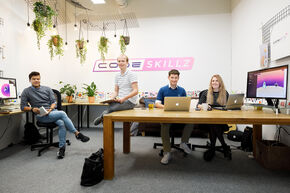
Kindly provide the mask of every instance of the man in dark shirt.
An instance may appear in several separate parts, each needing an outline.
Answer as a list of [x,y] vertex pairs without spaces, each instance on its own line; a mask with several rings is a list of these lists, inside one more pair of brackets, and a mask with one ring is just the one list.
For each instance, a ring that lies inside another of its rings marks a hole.
[[[60,127],[58,132],[59,136],[59,150],[57,154],[58,159],[62,159],[65,155],[66,133],[66,127],[70,132],[74,133],[77,139],[83,142],[88,142],[90,138],[77,131],[72,122],[68,117],[66,113],[62,111],[58,111],[55,107],[56,107],[56,101],[52,89],[48,87],[40,85],[40,72],[31,72],[29,75],[29,81],[31,82],[31,86],[23,90],[21,97],[21,110],[26,111],[30,111],[36,114],[36,119],[41,122],[47,123],[52,122],[56,123]],[[49,112],[44,116],[40,116],[40,108],[43,107]]]

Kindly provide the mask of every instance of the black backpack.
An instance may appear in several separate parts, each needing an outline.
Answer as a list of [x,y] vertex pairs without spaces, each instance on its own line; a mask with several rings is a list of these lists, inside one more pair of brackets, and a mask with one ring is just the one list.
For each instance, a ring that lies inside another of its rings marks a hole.
[[81,183],[79,183],[83,186],[91,186],[96,184],[100,182],[104,179],[104,175],[103,156],[103,150],[101,147],[97,152],[92,154],[90,157],[86,158],[85,157],[85,162],[83,166],[83,170],[81,176]]
[[252,152],[253,150],[252,136],[253,134],[253,128],[247,126],[244,130],[241,143],[241,149],[248,152]]
[[41,136],[38,129],[37,128],[33,123],[29,122],[27,122],[24,126],[25,130],[24,131],[24,139],[26,143],[30,145],[33,144],[38,143],[41,138]]

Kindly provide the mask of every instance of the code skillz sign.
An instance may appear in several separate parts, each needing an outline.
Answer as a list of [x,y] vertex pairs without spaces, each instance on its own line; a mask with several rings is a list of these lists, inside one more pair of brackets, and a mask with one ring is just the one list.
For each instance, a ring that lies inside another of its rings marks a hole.
[[[181,70],[179,71],[191,70],[193,66],[194,61],[194,57],[175,57],[173,58],[143,58],[129,59],[128,68],[132,71],[169,71],[172,69]],[[108,59],[104,61],[100,60],[96,60],[94,64],[93,72],[115,72],[119,71],[119,68],[117,63],[117,59]]]

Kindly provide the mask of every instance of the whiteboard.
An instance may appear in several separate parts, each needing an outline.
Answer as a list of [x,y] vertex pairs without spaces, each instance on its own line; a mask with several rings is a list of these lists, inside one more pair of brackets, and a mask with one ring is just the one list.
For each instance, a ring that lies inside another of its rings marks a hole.
[[290,56],[290,18],[289,16],[284,19],[280,21],[280,22],[273,26],[270,36],[271,50],[271,60],[273,61]]

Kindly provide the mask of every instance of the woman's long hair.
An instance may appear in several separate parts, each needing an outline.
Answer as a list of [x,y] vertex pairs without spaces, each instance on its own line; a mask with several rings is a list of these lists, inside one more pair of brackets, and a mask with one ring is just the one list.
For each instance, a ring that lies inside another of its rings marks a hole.
[[226,105],[227,99],[226,91],[223,80],[222,79],[220,75],[216,74],[215,75],[214,74],[210,80],[207,96],[207,103],[209,104],[213,104],[214,100],[213,102],[213,95],[212,80],[214,77],[218,80],[219,84],[219,95],[217,101],[218,104],[222,106]]

